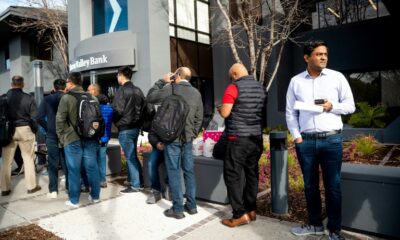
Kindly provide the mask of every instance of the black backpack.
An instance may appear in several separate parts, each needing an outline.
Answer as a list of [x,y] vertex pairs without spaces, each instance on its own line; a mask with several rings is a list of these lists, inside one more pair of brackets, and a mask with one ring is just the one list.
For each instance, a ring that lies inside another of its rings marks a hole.
[[97,139],[101,138],[104,134],[105,126],[100,109],[99,103],[88,93],[83,93],[69,92],[68,94],[75,97],[77,101],[77,121],[75,125],[75,130],[78,135],[83,139]]
[[9,115],[8,108],[7,96],[8,95],[4,94],[0,97],[0,146],[2,147],[6,146],[11,143],[13,135],[14,135],[15,129],[13,125]]
[[174,94],[174,84],[172,84],[172,95],[171,95],[164,99],[161,105],[157,110],[154,117],[151,128],[163,143],[170,143],[179,137],[184,141],[186,119],[188,115],[189,111],[189,106],[185,100],[181,96]]

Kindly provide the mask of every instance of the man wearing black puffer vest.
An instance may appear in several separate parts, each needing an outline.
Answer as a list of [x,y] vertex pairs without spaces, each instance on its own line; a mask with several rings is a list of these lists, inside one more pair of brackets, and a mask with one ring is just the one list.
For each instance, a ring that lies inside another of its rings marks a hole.
[[[228,194],[232,208],[233,216],[231,219],[225,219],[221,222],[228,227],[234,227],[250,223],[250,221],[256,220],[256,199],[258,187],[258,161],[261,155],[263,147],[262,130],[263,112],[266,96],[265,88],[251,76],[243,65],[237,63],[230,68],[229,73],[232,83],[227,87],[222,100],[222,105],[218,110],[222,117],[225,118],[225,130],[227,137],[227,146],[224,161],[224,178],[227,188]],[[245,186],[242,187],[241,176],[243,169],[245,176]]]

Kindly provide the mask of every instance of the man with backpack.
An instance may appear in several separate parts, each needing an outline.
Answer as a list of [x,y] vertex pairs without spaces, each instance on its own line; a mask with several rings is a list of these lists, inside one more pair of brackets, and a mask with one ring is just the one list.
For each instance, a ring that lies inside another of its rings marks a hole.
[[56,117],[56,130],[60,143],[64,148],[65,155],[68,172],[68,186],[69,200],[64,203],[71,207],[78,207],[81,189],[81,166],[83,166],[86,172],[90,188],[89,201],[94,203],[99,202],[100,189],[99,172],[97,161],[98,142],[104,131],[104,125],[97,100],[89,94],[83,91],[81,74],[77,72],[70,73],[66,83],[66,89],[68,93],[63,96],[60,101]]
[[[203,119],[203,107],[201,95],[198,90],[189,83],[191,76],[191,72],[189,68],[185,67],[179,67],[174,74],[170,73],[164,75],[163,79],[156,82],[146,98],[148,102],[154,104],[161,104],[157,111],[152,124],[152,129],[164,144],[164,154],[168,177],[169,185],[172,196],[173,207],[164,211],[164,216],[180,219],[185,218],[184,211],[192,215],[197,213],[197,207],[195,198],[196,192],[196,186],[194,172],[194,163],[192,153],[192,141],[197,135],[200,130]],[[181,183],[181,171],[184,176],[186,204],[183,206],[183,195]]]
[[63,79],[56,79],[53,83],[53,89],[52,93],[44,98],[39,107],[36,117],[36,119],[40,126],[45,130],[46,134],[46,142],[48,158],[48,166],[49,186],[48,184],[49,192],[46,197],[54,199],[58,197],[58,170],[60,163],[64,172],[66,181],[66,189],[68,189],[68,179],[67,172],[65,164],[65,160],[62,148],[59,147],[59,143],[56,131],[56,116],[60,100],[64,93],[66,86],[66,81]]
[[[5,105],[9,106],[7,111],[10,123],[12,124],[16,131],[12,134],[11,142],[2,148],[2,158],[3,160],[1,168],[1,196],[8,196],[11,192],[11,166],[17,146],[19,146],[23,160],[27,192],[29,194],[39,191],[41,188],[37,183],[34,162],[35,156],[35,152],[34,148],[36,139],[34,129],[37,129],[36,124],[33,118],[36,112],[36,104],[33,96],[23,92],[24,82],[24,77],[16,75],[12,77],[11,88],[6,95],[7,100]],[[4,107],[3,103],[1,107]]]
[[144,105],[144,95],[140,88],[134,85],[131,80],[133,72],[129,66],[119,67],[117,76],[120,87],[118,89],[113,100],[112,106],[114,111],[113,116],[113,121],[118,129],[119,133],[118,139],[126,157],[128,168],[128,176],[129,186],[125,189],[121,191],[122,194],[139,192],[142,186],[143,181],[142,178],[142,167],[137,156],[137,142],[140,131],[142,110]]

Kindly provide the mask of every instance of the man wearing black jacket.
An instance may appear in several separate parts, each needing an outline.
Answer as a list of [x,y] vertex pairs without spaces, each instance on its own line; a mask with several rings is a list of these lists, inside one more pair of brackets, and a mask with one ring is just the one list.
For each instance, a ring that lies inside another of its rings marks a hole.
[[136,86],[130,81],[133,73],[129,66],[119,67],[117,76],[120,86],[117,91],[113,100],[112,106],[114,111],[113,120],[119,131],[119,135],[118,139],[126,157],[128,168],[128,180],[130,184],[127,188],[121,191],[121,193],[128,193],[139,192],[142,184],[142,168],[136,153],[137,142],[140,130],[140,123],[141,111],[144,104],[144,95],[140,88]]
[[11,88],[7,93],[7,100],[10,107],[9,110],[10,117],[13,123],[15,130],[11,143],[2,149],[2,156],[3,160],[1,170],[1,196],[8,196],[11,192],[11,166],[17,146],[21,147],[20,148],[24,164],[24,167],[26,186],[28,194],[30,194],[40,190],[42,188],[37,183],[34,164],[35,154],[34,145],[35,147],[35,132],[37,128],[36,123],[33,119],[36,112],[36,105],[34,97],[22,91],[24,84],[24,77],[16,75],[12,77]]
[[63,150],[59,147],[59,143],[56,131],[56,116],[58,108],[59,103],[61,98],[64,94],[64,90],[66,87],[66,81],[62,79],[56,79],[53,83],[53,87],[54,89],[52,93],[44,98],[39,107],[36,117],[37,121],[46,132],[46,143],[48,155],[48,164],[49,186],[49,192],[47,195],[48,198],[57,198],[58,192],[58,168],[61,163],[66,179],[66,186],[68,186],[68,181],[66,168],[65,164],[65,160],[63,154]]

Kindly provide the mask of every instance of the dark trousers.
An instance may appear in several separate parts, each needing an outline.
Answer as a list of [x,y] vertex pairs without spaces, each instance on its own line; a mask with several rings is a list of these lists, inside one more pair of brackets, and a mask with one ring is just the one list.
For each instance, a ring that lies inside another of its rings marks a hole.
[[58,144],[58,140],[53,138],[47,138],[46,141],[48,157],[48,164],[49,186],[49,192],[58,192],[58,174],[59,166],[61,165],[63,171],[64,171],[66,182],[66,189],[68,189],[68,174],[67,172],[63,149],[59,148]]
[[[263,146],[262,136],[257,137],[239,137],[233,140],[229,139],[227,142],[227,147],[224,162],[224,178],[229,198],[232,208],[233,218],[239,218],[248,211],[256,210],[256,200],[258,188],[258,162],[262,152]],[[243,187],[242,176],[242,172],[244,172],[245,182]]]
[[308,214],[309,220],[309,224],[317,226],[322,226],[321,207],[321,202],[319,184],[319,165],[321,167],[325,192],[326,209],[328,217],[328,221],[327,228],[332,232],[341,230],[341,189],[340,185],[342,158],[342,134],[336,134],[322,139],[305,138],[302,143],[296,145],[296,151],[302,171],[303,175]]

